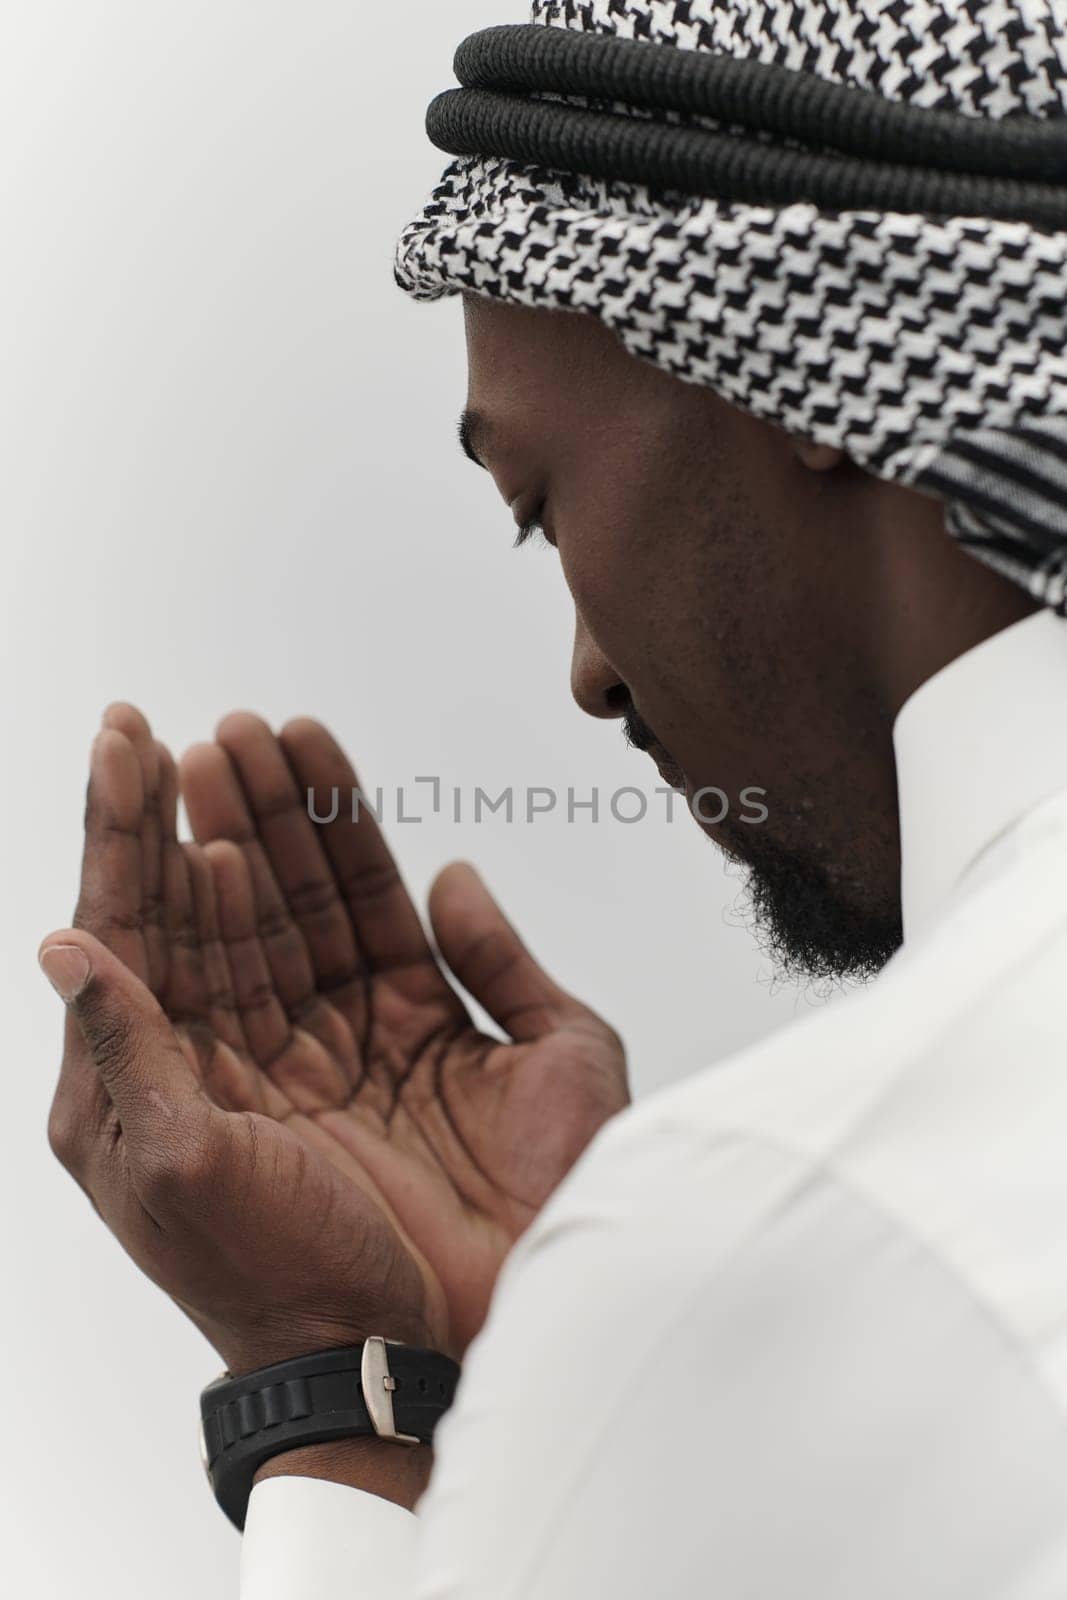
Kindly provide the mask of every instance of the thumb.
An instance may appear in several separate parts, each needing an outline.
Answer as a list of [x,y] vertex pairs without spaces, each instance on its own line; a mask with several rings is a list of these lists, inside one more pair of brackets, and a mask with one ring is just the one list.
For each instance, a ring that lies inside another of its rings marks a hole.
[[134,1133],[138,1120],[158,1122],[160,1114],[172,1115],[201,1097],[198,1082],[167,1017],[147,986],[99,940],[81,929],[58,931],[46,937],[37,953],[40,966],[70,1011],[97,1072],[123,1123]]
[[440,872],[429,893],[429,914],[438,949],[456,978],[512,1039],[526,1041],[538,1038],[579,1017],[592,1017],[592,1013],[558,985],[535,960],[472,866],[456,861]]

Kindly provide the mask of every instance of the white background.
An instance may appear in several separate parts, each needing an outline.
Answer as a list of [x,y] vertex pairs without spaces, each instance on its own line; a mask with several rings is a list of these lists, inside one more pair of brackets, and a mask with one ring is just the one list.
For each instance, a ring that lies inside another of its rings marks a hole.
[[[510,551],[509,514],[454,442],[465,385],[460,304],[413,305],[392,285],[392,243],[444,164],[422,133],[425,103],[451,80],[451,50],[469,30],[524,17],[517,0],[418,0],[378,6],[339,0],[9,0],[0,15],[0,479],[4,564],[4,1016],[2,1549],[5,1589],[24,1597],[234,1597],[238,1543],[201,1482],[195,1445],[196,1395],[219,1365],[199,1336],[125,1258],[47,1150],[44,1127],[58,1061],[61,1009],[34,965],[37,940],[68,921],[76,888],[86,751],[104,705],[132,698],[175,749],[208,735],[223,712],[246,705],[278,722],[303,711],[326,719],[355,755],[369,786],[435,773],[449,786],[655,787],[658,778],[612,727],[587,722],[568,699],[569,606],[551,551]],[[706,1065],[809,1005],[809,997],[771,984],[767,965],[730,911],[739,891],[691,820],[663,821],[661,799],[653,821],[454,825],[446,816],[390,830],[417,895],[447,858],[473,857],[546,964],[624,1031],[638,1094]]]

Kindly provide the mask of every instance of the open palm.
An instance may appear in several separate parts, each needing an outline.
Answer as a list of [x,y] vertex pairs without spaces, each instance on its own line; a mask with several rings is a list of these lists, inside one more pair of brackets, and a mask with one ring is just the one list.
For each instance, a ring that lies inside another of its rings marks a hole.
[[[115,706],[106,722],[131,742],[142,769],[143,817],[121,847],[140,855],[125,874],[139,894],[118,921],[147,982],[175,1026],[205,1091],[221,1110],[255,1116],[260,1163],[267,1156],[274,1179],[269,1210],[284,1209],[273,1225],[301,1237],[303,1203],[335,1234],[322,1261],[344,1256],[344,1232],[391,1230],[398,1256],[382,1272],[404,1302],[387,1332],[405,1338],[411,1330],[457,1357],[480,1328],[504,1256],[602,1124],[628,1102],[624,1056],[618,1038],[602,1020],[559,988],[535,963],[469,866],[448,867],[432,888],[429,910],[436,943],[450,971],[508,1035],[504,1042],[478,1030],[431,947],[378,828],[365,807],[353,823],[348,801],[358,780],[326,729],[301,718],[276,737],[265,723],[245,713],[225,719],[215,743],[194,747],[181,762],[180,786],[197,843],[176,841],[174,767],[138,712]],[[315,824],[307,811],[310,789],[320,815],[339,790],[339,815],[329,824]],[[353,1260],[367,1261],[366,1239],[352,1240]],[[337,1281],[322,1286],[324,1302],[336,1302]]]

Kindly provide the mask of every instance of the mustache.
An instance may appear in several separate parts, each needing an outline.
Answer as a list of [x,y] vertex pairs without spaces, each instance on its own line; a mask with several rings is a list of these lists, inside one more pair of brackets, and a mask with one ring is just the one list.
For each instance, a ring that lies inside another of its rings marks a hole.
[[646,753],[654,748],[663,749],[653,731],[630,702],[629,706],[622,720],[622,729],[625,740],[630,747]]
[[622,730],[627,743],[630,747],[653,755],[667,779],[674,787],[682,788],[684,780],[681,770],[671,754],[661,742],[630,701],[622,720]]

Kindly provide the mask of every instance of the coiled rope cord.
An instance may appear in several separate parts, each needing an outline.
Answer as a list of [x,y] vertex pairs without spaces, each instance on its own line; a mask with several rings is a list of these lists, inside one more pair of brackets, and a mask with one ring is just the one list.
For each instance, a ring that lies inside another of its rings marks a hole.
[[[780,205],[804,200],[826,210],[875,210],[1018,220],[1047,232],[1067,228],[1067,120],[1015,116],[995,121],[889,101],[875,92],[838,84],[776,65],[536,25],[486,29],[465,39],[455,55],[455,71],[463,87],[436,96],[426,114],[431,142],[449,154],[497,157],[708,198]],[[802,151],[731,133],[540,99],[546,93],[615,101],[647,111],[702,115],[752,131],[824,147]]]

